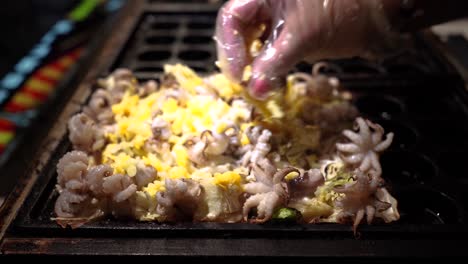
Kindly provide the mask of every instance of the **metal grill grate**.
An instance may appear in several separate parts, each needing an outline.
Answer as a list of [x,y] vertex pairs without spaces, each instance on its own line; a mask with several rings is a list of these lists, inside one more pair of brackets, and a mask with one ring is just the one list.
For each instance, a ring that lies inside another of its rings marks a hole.
[[212,39],[216,14],[209,14],[205,15],[146,15],[141,22],[128,49],[124,51],[123,60],[117,63],[117,67],[126,67],[132,69],[137,77],[143,79],[154,78],[156,73],[163,73],[163,64],[178,63],[184,63],[200,73],[206,73],[215,71],[215,62],[216,58],[215,45]]

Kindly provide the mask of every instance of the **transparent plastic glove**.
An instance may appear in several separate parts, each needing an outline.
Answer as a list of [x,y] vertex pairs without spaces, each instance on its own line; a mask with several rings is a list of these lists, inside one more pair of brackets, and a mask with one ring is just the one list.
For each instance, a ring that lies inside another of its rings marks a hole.
[[[243,77],[244,69],[247,65],[252,65],[252,72],[248,87],[250,94],[258,99],[265,98],[275,87],[280,87],[288,71],[298,62],[305,59],[309,61],[327,58],[339,58],[360,55],[364,55],[375,48],[373,43],[386,44],[390,31],[381,0],[230,0],[219,12],[215,37],[217,41],[218,55],[218,65],[227,76],[234,81],[241,82]],[[250,48],[255,39],[264,43],[257,57],[251,55]]]

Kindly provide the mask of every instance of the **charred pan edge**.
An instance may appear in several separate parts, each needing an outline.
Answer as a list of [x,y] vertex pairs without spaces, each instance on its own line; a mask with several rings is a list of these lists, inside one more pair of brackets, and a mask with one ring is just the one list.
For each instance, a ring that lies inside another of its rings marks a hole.
[[[153,239],[149,238],[129,239],[118,240],[118,246],[116,246],[117,239],[59,238],[34,239],[36,238],[14,238],[6,241],[2,250],[5,255],[23,254],[28,255],[46,254],[51,255],[87,255],[101,253],[111,256],[131,255],[188,258],[189,257],[240,257],[245,259],[251,257],[270,257],[278,262],[278,257],[288,257],[286,263],[294,259],[304,262],[304,257],[321,259],[325,257],[334,256],[332,263],[340,263],[345,259],[349,261],[349,256],[360,259],[369,258],[370,263],[388,263],[389,257],[404,258],[411,258],[413,263],[431,263],[436,259],[447,261],[447,257],[452,258],[466,256],[466,250],[460,250],[460,240],[445,240],[441,243],[436,243],[432,240],[425,239],[413,240],[403,240],[396,243],[392,240],[376,240],[372,241],[351,239],[342,241],[328,240],[315,241],[310,239],[290,239],[280,244],[274,239],[222,239],[191,238]],[[399,252],[395,255],[388,251]]]

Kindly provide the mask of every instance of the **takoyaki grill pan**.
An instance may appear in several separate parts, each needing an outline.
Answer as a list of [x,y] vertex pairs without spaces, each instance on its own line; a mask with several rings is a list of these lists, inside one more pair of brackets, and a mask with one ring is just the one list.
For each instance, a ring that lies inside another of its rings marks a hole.
[[[119,19],[112,27],[110,37],[101,40],[104,44],[78,87],[51,129],[41,152],[35,156],[31,168],[13,168],[15,172],[23,171],[25,178],[8,200],[6,210],[12,220],[16,207],[20,208],[16,217],[9,226],[1,248],[3,254],[81,254],[182,256],[187,257],[220,256],[245,257],[259,256],[268,257],[330,257],[339,261],[346,257],[376,261],[386,259],[413,257],[420,260],[442,257],[468,255],[467,247],[468,221],[468,167],[465,162],[468,156],[468,103],[463,81],[434,46],[434,38],[426,32],[414,35],[412,45],[381,61],[371,62],[359,59],[329,61],[327,66],[322,68],[323,73],[339,76],[345,88],[354,93],[354,102],[363,115],[381,124],[386,130],[396,133],[392,149],[382,157],[384,177],[398,201],[402,219],[392,224],[361,225],[360,236],[356,238],[348,225],[323,224],[318,225],[274,224],[257,225],[247,224],[187,223],[173,225],[116,220],[112,219],[86,225],[75,230],[63,229],[50,220],[57,194],[54,188],[56,181],[55,167],[59,158],[71,148],[65,129],[68,118],[84,104],[92,91],[94,80],[119,67],[131,68],[140,80],[158,78],[164,64],[181,62],[201,73],[209,73],[216,70],[214,64],[216,57],[214,43],[212,39],[218,4],[189,4],[131,1]],[[309,72],[313,65],[300,63],[296,70]]]

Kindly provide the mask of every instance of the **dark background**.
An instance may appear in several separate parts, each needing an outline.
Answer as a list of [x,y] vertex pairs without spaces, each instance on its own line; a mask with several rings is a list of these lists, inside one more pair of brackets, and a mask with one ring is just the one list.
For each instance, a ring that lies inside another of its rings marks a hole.
[[60,19],[80,1],[78,0],[8,0],[0,2],[0,78],[12,68],[19,59],[29,52],[33,45],[37,43],[40,39],[56,21]]

